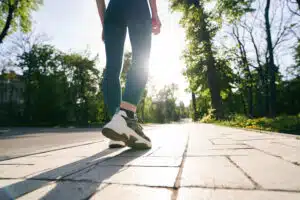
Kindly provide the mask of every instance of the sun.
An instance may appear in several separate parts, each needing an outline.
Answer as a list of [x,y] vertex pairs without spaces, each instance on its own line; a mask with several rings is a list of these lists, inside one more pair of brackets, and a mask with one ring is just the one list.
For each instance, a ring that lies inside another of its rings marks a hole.
[[182,33],[180,28],[169,26],[163,28],[160,35],[152,37],[152,43],[150,59],[149,66],[149,72],[151,79],[156,87],[160,88],[167,84],[176,83],[181,84],[179,82],[182,78],[182,71],[184,67],[184,63],[181,58],[181,54],[183,50],[184,46],[184,34]]

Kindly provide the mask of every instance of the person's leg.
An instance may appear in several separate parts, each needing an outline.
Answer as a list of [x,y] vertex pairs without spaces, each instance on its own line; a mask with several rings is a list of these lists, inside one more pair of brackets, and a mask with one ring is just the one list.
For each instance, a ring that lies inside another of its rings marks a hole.
[[136,107],[140,100],[142,94],[145,88],[148,78],[149,64],[149,60],[151,45],[151,41],[152,27],[150,14],[148,6],[146,3],[146,0],[138,0],[140,1],[135,1],[138,12],[131,14],[127,22],[132,49],[132,64],[127,74],[127,78],[126,82],[125,89],[120,107],[127,110],[132,111],[134,114],[136,111]]
[[108,7],[105,17],[104,28],[104,38],[106,54],[106,66],[103,79],[102,85],[102,89],[104,97],[105,105],[107,106],[110,116],[114,115],[117,109],[120,106],[121,98],[120,73],[122,68],[123,57],[124,45],[126,34],[126,27],[127,29],[125,22],[121,19],[124,17],[120,16],[119,6],[113,4]]
[[127,75],[127,79],[123,98],[124,98],[120,106],[120,111],[114,115],[113,119],[102,130],[103,135],[113,140],[122,141],[128,146],[137,149],[146,149],[151,148],[151,140],[143,134],[142,128],[134,117],[136,108],[146,84],[148,75],[148,62],[150,50],[151,38],[151,33],[152,27],[149,9],[147,4],[147,0],[131,0],[122,2],[126,2],[125,6],[126,14],[125,14],[131,42],[133,54],[132,65]]
[[[120,74],[122,68],[123,52],[124,45],[126,34],[126,25],[123,19],[124,19],[120,10],[120,5],[119,1],[111,0],[106,12],[105,16],[104,29],[104,38],[106,54],[106,68],[103,75],[102,89],[104,97],[105,104],[109,115],[111,119],[120,105],[121,99]],[[125,146],[125,143],[121,141],[116,141],[110,140],[109,144],[109,148],[120,148]]]

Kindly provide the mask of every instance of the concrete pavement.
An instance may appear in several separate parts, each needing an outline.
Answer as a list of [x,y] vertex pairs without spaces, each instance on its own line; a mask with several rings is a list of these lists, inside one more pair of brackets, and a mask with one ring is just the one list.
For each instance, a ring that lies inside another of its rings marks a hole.
[[56,149],[66,148],[72,146],[77,146],[80,144],[85,144],[94,142],[103,141],[104,139],[101,134],[101,128],[0,128],[0,161],[5,159],[18,157],[51,150]]
[[152,125],[145,128],[146,133],[150,136],[153,142],[153,149],[146,151],[134,151],[127,148],[111,150],[107,148],[107,140],[101,140],[87,144],[64,148],[8,160],[0,161],[0,200],[13,199],[103,199],[107,200],[124,199],[131,199],[145,200],[149,199],[196,200],[231,200],[235,199],[250,200],[256,199],[261,200],[279,200],[283,199],[300,200],[300,142],[297,138],[278,134],[270,134],[254,132],[205,124],[186,123],[182,124],[160,125]]

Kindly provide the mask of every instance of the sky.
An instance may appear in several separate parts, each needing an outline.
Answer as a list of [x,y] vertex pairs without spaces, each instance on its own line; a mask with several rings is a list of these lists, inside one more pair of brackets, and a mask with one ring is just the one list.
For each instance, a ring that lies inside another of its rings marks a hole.
[[[36,33],[45,33],[50,38],[49,42],[54,45],[59,49],[66,52],[71,51],[82,52],[88,48],[94,56],[99,54],[101,67],[105,67],[105,52],[104,45],[101,39],[102,26],[97,11],[96,0],[44,0],[44,4],[37,12],[33,14],[34,25],[33,26]],[[187,105],[190,101],[190,94],[184,92],[188,85],[182,74],[184,67],[184,61],[180,59],[183,50],[185,45],[185,38],[184,29],[179,25],[180,13],[172,13],[169,9],[168,1],[160,0],[157,4],[159,16],[162,23],[161,33],[155,37],[153,34],[150,61],[149,91],[153,86],[158,90],[169,84],[175,83],[180,87],[176,95],[178,100],[182,101]],[[125,50],[130,50],[131,48],[128,36],[127,34],[125,45]],[[106,0],[106,6],[109,2]]]

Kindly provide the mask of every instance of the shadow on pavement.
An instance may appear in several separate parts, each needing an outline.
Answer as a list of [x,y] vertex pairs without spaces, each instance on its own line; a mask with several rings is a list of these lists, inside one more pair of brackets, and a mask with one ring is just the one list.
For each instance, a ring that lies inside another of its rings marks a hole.
[[[23,195],[44,187],[47,185],[46,194],[42,195],[40,199],[70,199],[74,200],[78,199],[85,199],[95,193],[99,187],[103,182],[105,180],[117,173],[123,168],[125,164],[143,155],[149,151],[140,151],[126,150],[119,154],[118,156],[124,154],[128,156],[120,165],[115,166],[103,166],[103,169],[109,169],[102,172],[98,181],[92,181],[88,180],[82,181],[73,181],[73,177],[77,174],[83,175],[88,172],[99,166],[98,164],[113,158],[117,156],[103,158],[103,157],[113,153],[121,149],[106,149],[92,156],[80,160],[51,170],[46,172],[41,173],[37,175],[13,184],[7,186],[0,189],[0,200],[8,200],[15,199]],[[51,182],[55,180],[58,182]]]

